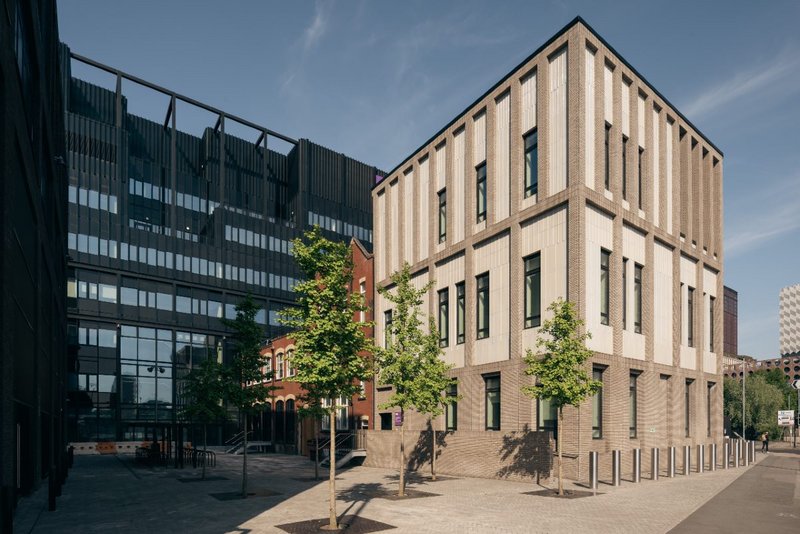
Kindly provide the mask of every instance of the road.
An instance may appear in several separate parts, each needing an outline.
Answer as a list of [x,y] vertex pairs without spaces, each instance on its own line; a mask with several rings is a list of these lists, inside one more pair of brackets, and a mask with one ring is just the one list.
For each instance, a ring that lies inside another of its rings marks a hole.
[[790,444],[780,444],[774,443],[770,454],[763,458],[755,465],[721,492],[676,526],[671,533],[702,533],[759,532],[800,532],[800,448],[792,449]]

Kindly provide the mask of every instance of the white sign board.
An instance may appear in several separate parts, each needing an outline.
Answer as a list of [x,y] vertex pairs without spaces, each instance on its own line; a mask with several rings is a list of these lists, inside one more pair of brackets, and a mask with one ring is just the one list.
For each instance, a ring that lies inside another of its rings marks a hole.
[[795,414],[794,410],[783,410],[778,412],[778,426],[793,426],[794,422]]
[[800,379],[799,379],[792,381],[792,387],[797,390],[800,390]]

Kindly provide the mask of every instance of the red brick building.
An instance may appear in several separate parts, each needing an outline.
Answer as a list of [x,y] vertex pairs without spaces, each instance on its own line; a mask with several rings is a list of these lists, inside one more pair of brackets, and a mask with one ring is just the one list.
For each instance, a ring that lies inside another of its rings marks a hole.
[[[253,440],[273,441],[276,451],[281,452],[307,454],[306,442],[315,437],[315,421],[311,419],[302,419],[298,417],[298,410],[302,404],[302,390],[299,384],[289,380],[295,373],[292,363],[292,355],[294,351],[294,340],[290,333],[271,340],[261,352],[269,357],[265,373],[273,373],[270,383],[277,387],[259,417],[254,418],[253,427]],[[354,264],[353,277],[350,290],[364,295],[368,309],[355,319],[362,322],[373,322],[373,256],[360,241],[354,238],[351,243]],[[340,411],[337,421],[337,431],[351,431],[361,428],[368,428],[373,419],[373,384],[370,380],[362,383],[361,394],[353,396]],[[370,325],[365,332],[368,338],[373,338],[373,329]],[[322,433],[326,433],[327,423],[322,421]],[[370,355],[364,352],[365,357]]]

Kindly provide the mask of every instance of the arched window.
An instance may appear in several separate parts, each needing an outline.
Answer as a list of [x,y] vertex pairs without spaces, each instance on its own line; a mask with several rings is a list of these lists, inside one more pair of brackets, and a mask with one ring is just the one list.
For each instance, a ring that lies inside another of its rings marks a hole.
[[279,443],[283,443],[285,438],[285,420],[284,401],[280,400],[276,402],[275,411],[275,442]]
[[286,354],[286,376],[291,377],[295,376],[295,370],[293,366],[292,360],[294,355],[294,350],[289,350]]
[[284,357],[283,353],[279,353],[276,357],[275,370],[275,377],[278,381],[284,377]]
[[285,429],[286,427],[285,443],[293,445],[295,444],[296,430],[295,426],[296,424],[295,401],[292,399],[287,399],[285,405]]
[[264,421],[264,438],[267,442],[272,440],[272,415],[273,417],[272,409],[272,405],[268,403],[264,405],[263,419]]

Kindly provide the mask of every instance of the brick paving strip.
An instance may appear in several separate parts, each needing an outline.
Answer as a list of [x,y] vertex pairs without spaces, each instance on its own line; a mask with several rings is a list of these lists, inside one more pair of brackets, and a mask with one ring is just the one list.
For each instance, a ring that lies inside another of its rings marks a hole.
[[[209,533],[232,532],[288,532],[276,526],[317,520],[327,516],[327,479],[313,483],[313,465],[303,457],[278,455],[252,456],[249,491],[257,494],[254,498],[220,501],[210,495],[216,493],[235,493],[239,485],[241,458],[220,454],[217,467],[210,469],[206,481],[187,484],[180,481],[199,477],[199,470],[137,467],[130,457],[93,456],[77,457],[55,512],[46,512],[46,491],[23,501],[18,512],[14,531],[35,534],[57,532],[84,533],[161,531]],[[393,533],[574,532],[578,531],[654,533],[667,532],[751,468],[732,469],[634,484],[626,481],[619,487],[602,485],[597,495],[585,498],[563,499],[529,493],[548,489],[535,484],[486,479],[444,477],[434,482],[423,476],[412,477],[408,489],[419,498],[386,499],[396,491],[397,472],[385,469],[356,467],[337,473],[338,513],[353,525],[344,532],[387,530]],[[585,486],[567,484],[567,490],[585,493]],[[355,528],[359,518],[370,519]]]

